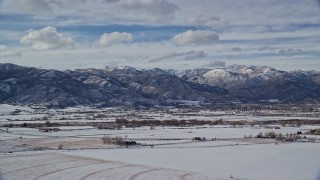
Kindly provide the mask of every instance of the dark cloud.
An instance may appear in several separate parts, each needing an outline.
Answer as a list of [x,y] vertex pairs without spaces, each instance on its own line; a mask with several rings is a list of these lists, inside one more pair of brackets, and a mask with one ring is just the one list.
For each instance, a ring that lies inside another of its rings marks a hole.
[[214,60],[216,61],[211,61],[207,63],[205,63],[201,66],[205,68],[222,67],[225,67],[226,65],[227,64],[223,61]]
[[192,60],[205,57],[208,55],[204,52],[202,51],[191,51],[191,53],[185,56],[184,59],[187,60]]
[[295,49],[289,48],[287,49],[282,49],[277,52],[282,53],[287,53],[300,52],[303,50],[299,49]]
[[265,47],[261,47],[260,46],[259,51],[272,51],[274,48],[267,46],[263,46]]
[[232,51],[237,52],[239,52],[243,50],[239,47],[234,47],[233,46]]
[[156,22],[161,21],[165,21],[170,20],[175,17],[175,12],[179,10],[179,6],[173,3],[169,2],[165,0],[124,0],[119,2],[120,6],[121,7],[127,10],[132,11],[136,13],[143,13],[148,15],[150,20]]
[[228,23],[225,19],[220,17],[214,16],[198,15],[199,16],[192,17],[187,20],[187,23],[193,25],[205,26],[209,27],[213,29],[220,29],[225,27],[229,24]]
[[5,8],[13,12],[21,13],[40,14],[52,14],[53,12],[53,10],[51,6],[51,1],[39,0],[1,0],[0,3],[1,4],[2,2],[6,2],[6,6]]
[[280,54],[287,56],[291,56],[295,54],[295,53],[302,52],[302,50],[300,49],[295,49],[290,48],[286,49],[281,49],[277,52]]
[[103,0],[103,2],[108,3],[116,3],[120,1],[121,0]]
[[184,59],[187,60],[191,60],[199,58],[202,58],[208,55],[206,54],[202,51],[186,51],[188,52],[175,53],[177,52],[167,54],[163,56],[156,58],[148,60],[150,61],[148,62],[153,63],[161,61],[167,59],[178,57],[184,56],[183,60]]

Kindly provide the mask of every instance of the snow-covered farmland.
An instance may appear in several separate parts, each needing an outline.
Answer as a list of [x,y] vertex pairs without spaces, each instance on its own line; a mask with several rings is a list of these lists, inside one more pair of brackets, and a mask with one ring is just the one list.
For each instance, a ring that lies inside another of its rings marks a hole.
[[79,179],[83,180],[88,179],[127,179],[129,180],[140,179],[208,179],[209,178],[198,173],[178,170],[162,167],[155,167],[144,165],[114,161],[106,160],[99,158],[90,158],[83,156],[77,156],[60,153],[50,152],[46,153],[20,153],[16,155],[0,156],[0,177],[4,179],[52,179],[62,180]]
[[[277,111],[261,110],[262,115],[256,115],[249,111],[235,111],[180,109],[148,110],[126,110],[119,108],[106,108],[98,109],[90,107],[77,107],[60,110],[47,109],[39,107],[33,108],[5,105],[0,105],[0,180],[23,179],[184,179],[266,179],[319,180],[320,176],[320,136],[308,133],[312,130],[320,129],[318,111],[305,113],[289,111],[284,115]],[[272,132],[280,136],[295,137],[300,133],[300,139],[296,141],[284,141],[273,138],[256,138],[258,134],[264,135]],[[109,143],[104,143],[103,138],[112,139],[120,138],[124,142],[134,142],[134,145]],[[185,124],[170,125],[160,123],[165,121],[180,122],[184,120]],[[147,124],[151,121],[159,124]],[[123,121],[127,124],[119,124]],[[131,123],[136,120],[136,124]]]
[[320,178],[320,156],[319,152],[320,148],[319,144],[291,143],[278,145],[273,144],[253,145],[222,146],[218,147],[188,148],[158,148],[132,149],[93,150],[74,151],[65,153],[69,154],[95,158],[139,164],[155,167],[162,167],[200,173],[208,177],[221,178],[227,178],[231,175],[235,177],[240,177],[248,179],[271,180],[269,179],[278,180],[288,179],[293,180],[316,180]]
[[[170,127],[158,127],[153,130],[148,127],[135,128],[125,128],[121,130],[99,130],[89,127],[68,129],[71,131],[63,131],[47,133],[28,128],[10,128],[8,133],[1,131],[0,141],[3,148],[7,147],[0,154],[0,172],[3,179],[59,179],[104,179],[108,177],[115,179],[216,179],[230,179],[231,176],[238,179],[287,179],[298,180],[303,179],[318,180],[320,167],[319,156],[320,147],[319,143],[278,143],[271,139],[242,139],[243,134],[254,134],[261,131],[266,132],[271,129],[256,129],[251,127],[241,128],[200,126],[184,128]],[[113,137],[117,136],[136,141],[143,145],[126,148],[102,143],[101,138],[104,133]],[[288,133],[310,128],[315,126],[302,126],[301,128],[289,127],[275,130],[282,133]],[[191,141],[194,136],[207,137],[208,141]],[[12,147],[18,152],[8,153]],[[57,150],[61,143],[64,150]],[[209,138],[219,137],[213,141]]]
[[92,107],[76,107],[64,109],[48,109],[41,107],[30,107],[16,106],[1,104],[0,107],[0,126],[9,124],[18,125],[29,123],[43,123],[48,120],[52,123],[62,123],[66,124],[83,123],[101,123],[114,122],[118,119],[125,119],[131,121],[156,120],[160,121],[171,120],[182,120],[189,121],[193,120],[206,121],[216,121],[220,120],[237,122],[238,121],[254,122],[271,121],[302,120],[319,120],[320,114],[319,110],[315,108],[315,112],[305,112],[302,110],[293,109],[286,107],[287,110],[278,109],[276,110],[271,110],[267,109],[257,111],[253,110],[235,110],[207,109],[194,109],[190,108],[184,109],[180,109],[174,108],[170,109],[164,108],[165,109],[145,110],[125,110],[119,107],[115,108],[100,108],[100,109]]
[[185,139],[190,140],[194,137],[204,137],[209,140],[215,138],[223,139],[236,138],[243,138],[245,135],[250,136],[250,135],[255,136],[261,132],[263,133],[273,131],[276,133],[280,133],[284,134],[291,133],[297,133],[297,131],[305,132],[310,129],[320,128],[320,126],[312,126],[290,127],[283,127],[280,129],[268,129],[261,127],[242,127],[218,126],[205,126],[183,127],[157,127],[150,131],[150,127],[130,128],[125,128],[118,130],[101,129],[101,130],[96,129],[89,126],[81,129],[76,129],[79,127],[75,127],[76,130],[62,128],[63,130],[56,132],[41,132],[37,129],[33,128],[9,128],[9,132],[13,134],[24,136],[28,136],[61,137],[77,137],[81,138],[89,137],[94,138],[94,137],[98,138],[104,135],[117,136],[122,136],[131,139]]

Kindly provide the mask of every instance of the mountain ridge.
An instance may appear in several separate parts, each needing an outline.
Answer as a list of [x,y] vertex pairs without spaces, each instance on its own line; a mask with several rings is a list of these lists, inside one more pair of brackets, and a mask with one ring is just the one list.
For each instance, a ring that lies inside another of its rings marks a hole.
[[164,70],[157,68],[148,70],[129,67],[106,67],[103,69],[96,69],[92,68],[60,71],[51,69],[42,69],[31,67],[26,67],[8,63],[0,64],[0,103],[19,104],[25,105],[36,104],[41,104],[50,107],[64,107],[80,105],[112,106],[147,107],[179,105],[179,101],[197,101],[201,105],[208,105],[216,103],[248,102],[257,103],[265,102],[271,99],[283,103],[310,102],[319,102],[320,96],[320,73],[313,71],[281,71],[265,66],[254,66],[234,65],[224,68],[210,69],[176,70]]

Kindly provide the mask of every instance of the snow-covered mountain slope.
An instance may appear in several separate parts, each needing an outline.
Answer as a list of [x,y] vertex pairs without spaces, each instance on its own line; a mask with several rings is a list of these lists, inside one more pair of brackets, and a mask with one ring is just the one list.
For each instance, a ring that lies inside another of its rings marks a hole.
[[175,105],[175,102],[183,100],[196,101],[222,101],[222,97],[228,99],[228,93],[225,89],[186,81],[159,69],[147,70],[136,69],[131,67],[97,69],[86,69],[62,71],[40,69],[25,67],[9,64],[0,64],[0,69],[4,69],[0,73],[0,103],[23,104],[44,104],[49,106],[62,107],[82,105],[119,106],[143,106],[145,107],[163,105]]
[[174,105],[180,101],[197,101],[204,104],[231,102],[237,101],[250,102],[260,102],[272,99],[276,99],[280,102],[297,102],[306,101],[317,102],[320,98],[320,73],[313,71],[295,71],[289,72],[281,71],[268,67],[245,66],[233,65],[226,68],[212,69],[199,69],[179,71],[155,69],[147,70],[130,67],[107,67],[103,69],[83,69],[62,71],[41,69],[19,66],[11,64],[0,64],[0,103],[23,104],[45,104],[49,106],[63,107],[79,105],[122,106],[141,106],[146,107],[162,105]]
[[293,71],[289,72],[277,70],[273,68],[264,66],[254,66],[232,65],[226,68],[206,69],[202,69],[178,71],[175,72],[178,76],[188,81],[196,83],[205,84],[222,88],[229,90],[231,96],[237,98],[249,100],[277,99],[288,102],[314,99],[318,99],[320,91],[319,85],[320,79],[320,73],[313,71]]
[[264,66],[260,67],[252,66],[236,65],[232,65],[226,68],[206,69],[200,69],[190,70],[178,71],[174,74],[189,81],[216,86],[229,88],[246,85],[255,85],[262,82],[283,74],[285,71],[279,71],[275,69],[268,67]]

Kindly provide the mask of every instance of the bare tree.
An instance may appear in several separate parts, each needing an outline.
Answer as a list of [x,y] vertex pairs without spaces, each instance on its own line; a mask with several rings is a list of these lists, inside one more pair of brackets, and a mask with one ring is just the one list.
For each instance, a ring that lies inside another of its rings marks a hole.
[[120,136],[116,136],[113,140],[113,144],[120,145],[124,144],[122,143],[124,142],[122,137]]
[[101,139],[102,140],[104,144],[112,144],[112,138],[109,136],[104,135]]

